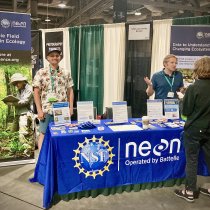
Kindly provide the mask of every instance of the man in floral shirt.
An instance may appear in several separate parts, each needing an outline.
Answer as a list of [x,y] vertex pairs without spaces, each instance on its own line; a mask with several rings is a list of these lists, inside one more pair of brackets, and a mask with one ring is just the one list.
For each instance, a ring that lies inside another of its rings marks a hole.
[[73,89],[73,82],[71,78],[69,73],[64,72],[64,69],[58,66],[61,59],[61,51],[57,49],[53,49],[47,53],[47,59],[49,63],[48,67],[38,70],[35,76],[33,81],[34,95],[34,99],[38,113],[38,117],[40,121],[39,125],[39,129],[40,133],[38,141],[38,147],[40,151],[42,144],[47,127],[49,122],[53,121],[52,102],[57,102],[68,101],[70,105],[70,114],[73,115],[73,102],[74,98]]

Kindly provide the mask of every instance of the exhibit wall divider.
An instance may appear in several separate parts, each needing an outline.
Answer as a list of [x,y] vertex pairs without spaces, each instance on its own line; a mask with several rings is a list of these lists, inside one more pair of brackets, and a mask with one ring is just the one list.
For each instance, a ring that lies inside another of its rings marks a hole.
[[69,28],[70,50],[70,55],[72,71],[72,75],[76,85],[75,85],[74,89],[76,90],[76,99],[82,101],[93,101],[94,105],[97,109],[98,113],[101,113],[103,108],[103,95],[104,79],[103,75],[104,69],[104,57],[103,59],[104,51],[104,43],[103,45],[104,37],[104,29],[103,25],[96,25],[91,26],[83,26],[79,27]]
[[69,28],[70,48],[70,55],[72,74],[75,86],[76,100],[92,100],[97,108],[98,114],[103,114],[105,107],[111,106],[112,101],[119,101],[123,100],[124,81],[125,63],[125,24],[106,24],[108,25],[85,26],[75,27]]
[[[129,23],[125,25],[124,23],[116,24],[95,25],[87,26],[80,26],[61,29],[52,29],[42,30],[42,32],[56,32],[63,31],[63,55],[64,57],[61,63],[66,70],[70,71],[74,81],[75,105],[77,100],[91,100],[93,101],[99,115],[103,114],[106,107],[111,106],[111,101],[117,101],[126,100],[132,108],[132,113],[134,117],[139,117],[146,114],[146,101],[147,97],[145,92],[146,86],[143,77],[146,76],[150,77],[154,73],[163,68],[163,58],[170,53],[170,49],[171,27],[175,20],[169,19],[164,20],[157,20],[150,22],[150,35],[149,40],[128,40],[128,32],[126,36],[126,31],[129,25],[146,24],[142,22],[133,24]],[[203,17],[204,22],[208,23],[208,17]],[[46,36],[43,35],[43,51],[45,40]],[[183,21],[187,19],[184,17]],[[44,63],[47,62],[45,58]]]
[[[45,49],[47,45],[52,45],[61,47],[63,49],[62,60],[60,64],[66,71],[70,71],[74,82],[75,103],[73,104],[76,106],[76,100],[85,101],[93,101],[99,115],[103,114],[105,107],[110,106],[112,101],[119,101],[123,100],[124,94],[125,61],[125,24],[118,23],[120,24],[95,25],[89,26],[82,26],[59,29],[50,29],[42,30],[43,54],[44,66],[49,65],[45,57]],[[62,41],[62,47],[59,45]]]
[[[31,29],[30,14],[20,14],[16,13],[0,12],[0,64],[1,62],[0,69],[0,166],[4,166],[31,163],[35,163],[34,154],[35,148],[33,127],[34,127],[32,111],[32,106],[29,106],[32,97],[32,89],[31,89],[30,99],[25,110],[21,109],[18,104],[21,99],[20,92],[14,84],[19,80],[27,81],[29,85],[32,79],[31,70]],[[16,74],[20,72],[23,76]],[[14,83],[11,83],[11,77],[14,82]]]
[[[132,117],[140,117],[147,114],[146,106],[147,96],[145,91],[146,89],[146,85],[144,81],[144,77],[146,76],[150,77],[151,60],[152,44],[152,39],[153,35],[152,24],[151,22],[144,22],[146,23],[126,24],[126,30],[127,34],[126,39],[126,66],[125,81],[125,85],[124,98],[132,109]],[[129,38],[131,32],[130,28],[135,26],[137,32],[144,29],[138,28],[145,25],[150,29],[148,33],[148,37],[139,38],[139,34],[136,38]]]

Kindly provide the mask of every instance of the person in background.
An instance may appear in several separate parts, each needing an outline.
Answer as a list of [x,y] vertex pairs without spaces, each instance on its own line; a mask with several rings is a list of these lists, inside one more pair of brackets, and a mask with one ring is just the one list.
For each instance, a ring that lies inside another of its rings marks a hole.
[[[174,194],[179,197],[184,199],[189,202],[193,202],[196,197],[197,187],[197,175],[198,161],[199,153],[202,148],[209,173],[210,175],[210,99],[208,90],[210,90],[210,57],[203,57],[196,61],[193,74],[194,74],[195,82],[187,88],[186,92],[183,99],[183,110],[182,112],[187,118],[184,128],[184,133],[183,135],[185,148],[186,160],[186,183],[184,189],[176,189]],[[210,189],[200,188],[199,192],[205,195],[210,196]]]
[[178,98],[177,94],[177,90],[179,93],[179,91],[184,92],[184,88],[183,77],[181,72],[177,71],[176,67],[177,63],[177,58],[174,54],[169,54],[164,58],[163,63],[164,68],[161,71],[154,73],[151,80],[147,77],[144,78],[145,81],[148,87],[147,86],[146,92],[148,96],[152,96],[155,92],[155,99],[169,99]]
[[31,113],[33,109],[33,95],[32,86],[28,84],[27,78],[20,73],[16,73],[12,75],[11,78],[10,84],[14,85],[17,89],[18,90],[17,93],[16,98],[20,99],[19,100],[18,102],[13,102],[11,105],[15,106],[15,117],[13,125],[13,131],[19,131],[20,134],[26,135],[29,133],[28,128],[29,128],[28,123],[28,119],[27,114],[28,116],[30,111]]
[[52,102],[57,102],[68,101],[70,105],[70,114],[73,115],[73,103],[74,97],[73,88],[73,82],[70,76],[70,73],[66,73],[63,68],[59,67],[59,63],[61,59],[61,51],[57,49],[53,48],[47,52],[47,59],[49,63],[49,67],[39,69],[36,74],[33,81],[34,96],[34,100],[36,105],[38,115],[39,123],[39,131],[40,133],[38,139],[38,147],[40,151],[42,144],[47,127],[49,123],[53,121]]

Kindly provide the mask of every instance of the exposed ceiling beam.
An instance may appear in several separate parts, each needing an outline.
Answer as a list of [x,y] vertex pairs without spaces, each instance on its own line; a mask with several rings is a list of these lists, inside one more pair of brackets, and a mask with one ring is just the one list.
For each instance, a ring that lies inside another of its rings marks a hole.
[[77,21],[73,23],[78,24],[79,24],[84,23],[88,21],[90,19],[98,18],[98,14],[99,16],[105,9],[109,8],[113,5],[113,1],[111,0],[109,1],[104,1],[102,5],[101,4],[97,6],[99,7],[94,8],[93,11],[90,11],[90,15],[85,17],[86,18],[82,18],[81,23],[80,23],[78,19],[77,20]]
[[135,4],[139,4],[158,7],[159,8],[169,9],[180,10],[187,10],[194,11],[207,12],[210,10],[207,8],[197,8],[190,6],[178,3],[167,3],[160,1],[155,1],[155,2],[151,0],[133,0],[131,1]]
[[199,8],[200,8],[200,2],[197,0],[189,0],[189,1],[194,7]]
[[91,1],[88,5],[85,6],[81,9],[74,15],[71,17],[66,21],[60,25],[60,27],[64,27],[68,26],[78,18],[80,18],[80,16],[89,10],[97,5],[101,5],[103,3],[108,1],[112,1],[113,3],[113,0],[95,0]]

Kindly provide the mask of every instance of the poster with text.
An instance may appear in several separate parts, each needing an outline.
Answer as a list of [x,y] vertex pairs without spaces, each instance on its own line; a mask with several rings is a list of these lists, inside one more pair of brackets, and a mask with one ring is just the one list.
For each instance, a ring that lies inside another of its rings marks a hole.
[[33,117],[32,106],[33,108],[33,96],[31,84],[31,31],[30,15],[28,14],[11,13],[5,12],[0,12],[0,79],[0,152],[0,166],[13,165],[34,162],[34,140]]
[[192,70],[194,67],[194,62],[203,56],[210,56],[210,26],[197,26],[199,25],[188,26],[184,25],[186,26],[172,26],[171,29],[171,35],[170,52],[171,54],[175,54],[178,58],[178,63],[177,67],[183,74],[185,86],[187,86],[193,82],[192,74]]

